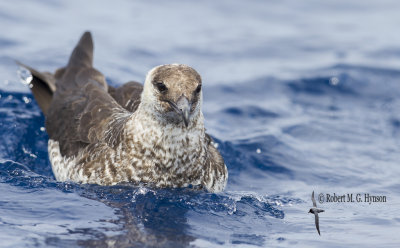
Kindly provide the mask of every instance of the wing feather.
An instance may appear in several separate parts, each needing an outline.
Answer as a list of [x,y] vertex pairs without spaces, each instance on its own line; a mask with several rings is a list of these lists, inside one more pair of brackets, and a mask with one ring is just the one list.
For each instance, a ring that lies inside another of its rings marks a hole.
[[312,193],[312,197],[311,198],[313,203],[313,207],[317,208],[315,207],[317,207],[316,202],[314,195],[314,190]]
[[319,218],[318,213],[313,214],[315,215],[315,222],[316,228],[320,236],[319,222]]
[[[140,102],[140,97],[143,87],[140,83],[130,82],[120,87],[114,88],[107,85],[104,75],[92,67],[93,59],[93,42],[90,32],[85,32],[71,54],[69,61],[67,66],[59,69],[53,74],[40,73],[30,67],[22,65],[31,71],[34,77],[37,86],[33,91],[34,95],[46,116],[46,128],[49,135],[49,138],[59,142],[61,153],[68,156],[74,156],[83,148],[87,146],[102,143],[106,144],[111,147],[118,145],[122,138],[125,122],[137,108]],[[35,94],[39,89],[41,94]],[[49,88],[39,87],[43,85]]]
[[108,92],[108,87],[104,75],[92,67],[93,55],[93,48],[92,39],[90,33],[86,32],[82,37],[72,53],[68,65],[63,69],[57,73],[56,82],[56,90],[49,108],[46,120],[46,128],[50,138],[54,140],[59,141],[61,153],[68,156],[72,156],[77,154],[79,150],[91,144],[104,143],[114,148],[120,141],[124,124],[131,113],[122,107]]
[[140,103],[141,95],[143,88],[143,86],[139,83],[138,82],[130,81],[117,88],[109,87],[108,91],[109,93],[122,107],[131,112],[135,112],[138,107]]
[[228,176],[228,172],[223,158],[214,145],[211,137],[206,133],[206,143],[208,143],[207,148],[207,156],[205,164],[208,168],[209,172],[208,171],[207,175],[215,175],[212,177],[206,176],[205,179],[204,185],[207,185],[208,189],[213,192],[216,191],[220,191],[224,189]]

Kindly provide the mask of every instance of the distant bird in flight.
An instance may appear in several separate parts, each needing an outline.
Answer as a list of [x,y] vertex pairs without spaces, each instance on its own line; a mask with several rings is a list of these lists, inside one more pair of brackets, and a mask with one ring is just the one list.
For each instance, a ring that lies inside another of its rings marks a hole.
[[319,222],[319,218],[318,213],[324,212],[324,210],[317,208],[316,199],[315,201],[314,194],[314,190],[312,193],[312,197],[311,197],[313,204],[313,208],[310,209],[308,213],[311,213],[315,215],[315,222],[316,228],[320,236],[321,234],[320,235]]
[[161,187],[185,187],[191,185],[213,192],[222,191],[226,185],[228,174],[223,158],[215,147],[211,138],[205,131],[202,110],[202,81],[200,75],[190,66],[179,64],[172,64],[157,66],[148,72],[144,85],[131,81],[117,88],[108,85],[103,74],[93,67],[93,45],[91,33],[85,32],[71,54],[68,64],[54,73],[42,73],[28,66],[20,64],[31,72],[33,78],[31,82],[31,90],[46,119],[46,129],[49,136],[48,150],[53,172],[57,180],[92,184],[111,185],[123,182]]

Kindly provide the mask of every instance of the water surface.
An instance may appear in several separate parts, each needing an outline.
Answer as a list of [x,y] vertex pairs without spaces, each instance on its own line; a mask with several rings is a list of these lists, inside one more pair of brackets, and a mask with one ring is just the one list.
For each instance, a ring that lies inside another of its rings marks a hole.
[[[24,1],[0,3],[0,97],[0,132],[2,139],[0,146],[0,247],[32,247],[43,246],[66,247],[133,247],[138,246],[193,247],[397,247],[399,243],[400,220],[398,212],[400,205],[399,160],[400,108],[400,36],[397,31],[400,21],[400,4],[396,1],[359,1],[302,2],[282,1],[204,1],[200,2],[174,1],[118,2],[96,1]],[[155,189],[125,185],[109,187],[56,182],[52,174],[47,155],[47,135],[44,128],[44,118],[27,86],[20,82],[14,58],[39,69],[52,71],[65,64],[74,45],[85,30],[91,30],[95,41],[95,66],[104,73],[111,84],[118,85],[130,80],[143,81],[147,71],[156,65],[176,62],[189,64],[201,73],[204,84],[204,112],[207,130],[215,139],[228,167],[230,175],[226,192],[215,194],[184,189]],[[387,203],[317,203],[325,212],[320,215],[321,237],[315,230],[314,217],[307,213],[311,205],[311,191],[320,194],[365,194],[386,196]]]

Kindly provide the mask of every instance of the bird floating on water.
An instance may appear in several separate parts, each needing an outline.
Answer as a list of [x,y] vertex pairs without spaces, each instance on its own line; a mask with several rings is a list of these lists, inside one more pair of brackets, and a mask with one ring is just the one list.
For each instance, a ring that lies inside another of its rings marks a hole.
[[313,208],[310,209],[308,213],[311,213],[315,215],[315,222],[316,228],[317,230],[319,235],[322,235],[320,234],[319,223],[319,218],[318,213],[324,212],[324,210],[317,208],[316,200],[315,199],[314,194],[314,190],[312,193],[312,197],[311,197],[313,204]]
[[93,67],[93,45],[91,33],[85,32],[70,56],[68,64],[53,74],[46,72],[42,73],[28,66],[19,63],[32,73],[31,90],[46,119],[46,129],[49,136],[48,151],[54,175],[58,181],[71,181],[90,184],[111,185],[124,182],[136,184],[143,184],[159,187],[185,187],[191,185],[213,192],[222,191],[226,185],[228,173],[224,160],[214,145],[210,136],[205,133],[203,114],[201,110],[202,100],[202,81],[200,75],[191,67],[181,64],[172,64],[157,66],[148,72],[144,85],[131,81],[117,88],[108,85],[103,74]]

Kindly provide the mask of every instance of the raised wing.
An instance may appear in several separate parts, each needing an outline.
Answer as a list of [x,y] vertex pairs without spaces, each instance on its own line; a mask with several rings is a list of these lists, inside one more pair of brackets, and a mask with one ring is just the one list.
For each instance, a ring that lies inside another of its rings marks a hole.
[[313,207],[317,208],[315,207],[317,207],[316,202],[314,195],[314,190],[312,193],[312,197],[311,198],[313,203]]
[[117,102],[108,92],[108,86],[103,75],[98,71],[92,67],[93,53],[93,45],[90,33],[86,32],[82,37],[72,54],[68,64],[56,78],[56,90],[53,96],[46,118],[46,128],[50,138],[59,142],[61,153],[68,156],[76,155],[79,150],[84,147],[91,144],[104,143],[112,147],[116,146],[120,141],[123,134],[124,124],[131,113],[122,107]]
[[56,90],[55,85],[55,79],[52,73],[44,72],[40,72],[18,61],[16,61],[17,64],[23,67],[31,72],[32,78],[31,85],[30,89],[43,113],[46,115],[52,99],[53,94]]

